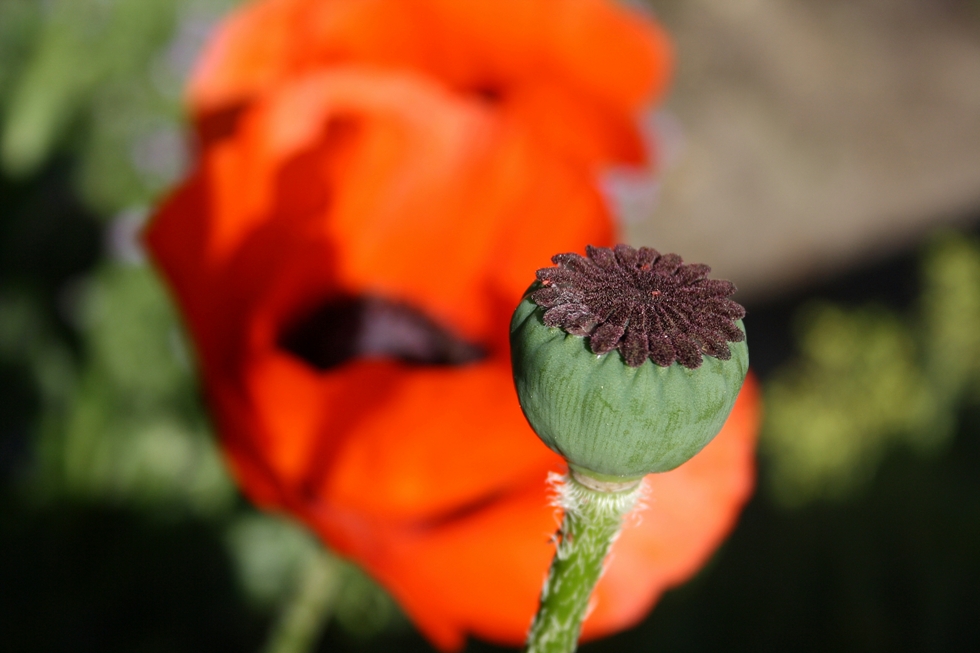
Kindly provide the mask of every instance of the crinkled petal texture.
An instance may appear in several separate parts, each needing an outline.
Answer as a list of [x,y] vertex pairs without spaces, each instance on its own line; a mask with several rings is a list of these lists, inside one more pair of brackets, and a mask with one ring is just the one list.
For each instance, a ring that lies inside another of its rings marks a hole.
[[[603,0],[267,0],[249,5],[220,29],[191,87],[201,149],[193,174],[163,205],[148,228],[147,243],[175,293],[196,346],[207,397],[223,446],[242,489],[259,505],[293,514],[386,585],[427,636],[442,649],[461,648],[467,633],[514,645],[525,637],[553,548],[549,540],[557,525],[544,480],[563,463],[529,431],[513,392],[507,343],[509,315],[535,272],[555,253],[612,244],[615,230],[595,183],[597,165],[643,158],[635,141],[634,113],[664,83],[666,46],[658,30]],[[757,396],[749,384],[723,433],[687,466],[652,480],[646,512],[618,540],[613,561],[598,589],[596,607],[585,626],[586,637],[611,632],[637,622],[666,587],[690,577],[728,532],[751,487]],[[480,347],[484,356],[455,365],[428,365],[367,353],[320,365],[287,344],[290,329],[323,306],[348,297],[383,298]]]

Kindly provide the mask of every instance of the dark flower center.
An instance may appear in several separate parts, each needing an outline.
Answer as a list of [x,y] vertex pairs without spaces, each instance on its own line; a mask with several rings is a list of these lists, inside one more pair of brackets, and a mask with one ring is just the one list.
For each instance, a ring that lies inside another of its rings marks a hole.
[[487,80],[482,82],[468,86],[461,89],[463,93],[469,93],[489,105],[497,105],[503,102],[505,95],[505,85],[498,82]]
[[728,361],[732,355],[727,342],[741,342],[745,336],[735,322],[745,316],[744,308],[728,297],[737,290],[730,281],[707,279],[710,267],[699,264],[686,264],[675,254],[662,255],[654,249],[644,247],[637,249],[621,244],[612,249],[587,246],[587,258],[573,253],[555,255],[552,260],[558,267],[538,269],[537,278],[543,287],[532,292],[530,298],[546,310],[542,319],[547,326],[561,328],[569,334],[588,337],[591,350],[599,356],[618,348],[627,365],[637,368],[648,358],[657,365],[668,366],[676,361],[690,369],[699,368],[704,354]]
[[487,355],[484,349],[463,339],[411,305],[375,296],[343,296],[333,298],[301,318],[284,331],[278,341],[281,347],[320,370],[331,369],[355,358],[389,358],[415,365],[437,365],[446,366],[463,365],[481,360]]

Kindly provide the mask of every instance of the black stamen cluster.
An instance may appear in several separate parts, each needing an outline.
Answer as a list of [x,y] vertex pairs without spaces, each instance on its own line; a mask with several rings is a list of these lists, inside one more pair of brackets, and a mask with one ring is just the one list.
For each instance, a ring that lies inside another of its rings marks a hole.
[[551,259],[557,267],[539,269],[536,275],[542,286],[529,296],[536,304],[546,309],[543,319],[547,326],[561,328],[571,335],[588,336],[591,350],[598,355],[618,349],[629,367],[639,367],[648,358],[659,366],[668,366],[676,361],[690,369],[699,368],[704,354],[726,361],[732,356],[727,342],[741,342],[745,335],[734,322],[745,316],[745,309],[729,297],[737,288],[729,281],[707,279],[710,267],[700,264],[685,264],[677,254],[661,254],[654,249],[621,244],[612,249],[587,246],[586,258],[574,253],[558,254]]

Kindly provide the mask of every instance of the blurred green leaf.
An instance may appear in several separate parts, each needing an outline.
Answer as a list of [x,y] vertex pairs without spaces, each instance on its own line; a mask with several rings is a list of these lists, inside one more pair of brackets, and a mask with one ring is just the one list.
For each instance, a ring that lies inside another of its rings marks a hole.
[[794,503],[816,496],[842,497],[872,474],[892,438],[914,439],[937,419],[937,401],[916,362],[915,345],[903,323],[882,308],[847,311],[828,304],[810,305],[799,317],[800,360],[776,374],[766,386],[767,415],[764,439],[765,450],[772,460],[773,491],[785,502]]
[[170,0],[55,0],[48,9],[44,27],[34,47],[34,53],[15,90],[6,118],[0,152],[4,166],[11,174],[22,175],[33,172],[48,156],[57,139],[100,82],[129,76],[142,67],[152,52],[164,42],[172,30],[174,3]]
[[[181,87],[211,28],[238,0],[54,0],[45,4],[23,0],[4,0],[0,7],[0,65],[10,61],[11,67],[0,66],[0,109],[6,107],[0,123],[0,165],[13,177],[33,174],[58,148],[67,147],[80,155],[79,188],[88,205],[106,216],[129,206],[147,204],[180,177],[186,165]],[[9,18],[11,29],[1,22]]]
[[321,543],[306,529],[285,517],[267,514],[246,512],[230,523],[227,532],[227,539],[232,558],[237,564],[238,574],[243,591],[256,606],[267,610],[283,606],[288,610],[297,593],[303,590],[304,576],[316,568],[320,574],[330,574],[330,586],[338,588],[326,607],[332,617],[348,633],[359,639],[373,637],[392,625],[408,623],[394,602],[384,590],[354,565],[325,553]]
[[0,4],[0,115],[2,115],[10,94],[11,88],[28,59],[34,41],[41,25],[41,5],[34,0],[3,0]]
[[765,385],[767,413],[762,447],[770,462],[772,493],[783,504],[797,505],[816,498],[842,498],[866,484],[891,448],[901,444],[919,452],[934,452],[948,441],[961,400],[980,386],[980,248],[980,243],[960,235],[947,234],[936,237],[922,258],[922,289],[916,312],[903,317],[882,307],[866,306],[850,310],[828,303],[809,304],[797,313],[797,357],[779,369]]
[[176,317],[154,273],[144,266],[109,264],[89,280],[79,301],[78,316],[85,339],[87,360],[65,414],[44,432],[41,484],[44,491],[76,499],[99,500],[165,510],[187,510],[204,514],[227,511],[236,496],[203,416]]
[[951,232],[938,235],[926,250],[923,261],[923,289],[920,300],[920,318],[922,325],[924,355],[930,382],[950,404],[957,403],[965,392],[979,396],[980,390],[980,243],[957,233]]
[[232,522],[226,532],[227,545],[239,570],[239,578],[245,594],[258,606],[271,609],[289,599],[300,574],[313,557],[319,554],[321,547],[313,535],[303,528],[285,518],[266,514],[248,512]]

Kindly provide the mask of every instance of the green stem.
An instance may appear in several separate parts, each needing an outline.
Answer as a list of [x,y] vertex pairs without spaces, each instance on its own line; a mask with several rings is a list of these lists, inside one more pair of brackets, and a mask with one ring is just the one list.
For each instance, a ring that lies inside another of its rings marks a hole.
[[320,551],[301,572],[296,593],[285,606],[264,649],[264,653],[307,653],[313,650],[328,621],[339,584],[339,562],[325,551]]
[[623,518],[635,505],[640,493],[639,481],[624,483],[606,483],[572,472],[564,478],[559,490],[559,503],[564,511],[557,547],[541,596],[539,609],[528,635],[527,653],[570,653],[576,649],[579,634],[592,592],[601,575],[606,557],[621,528]]

